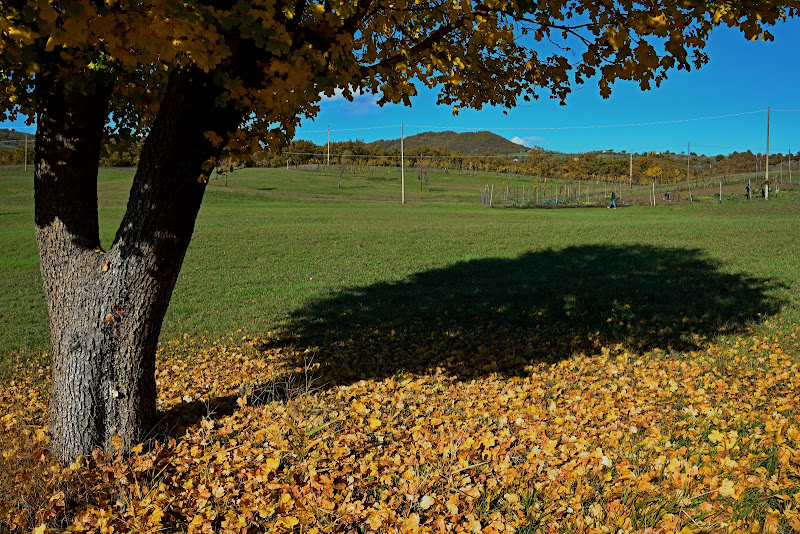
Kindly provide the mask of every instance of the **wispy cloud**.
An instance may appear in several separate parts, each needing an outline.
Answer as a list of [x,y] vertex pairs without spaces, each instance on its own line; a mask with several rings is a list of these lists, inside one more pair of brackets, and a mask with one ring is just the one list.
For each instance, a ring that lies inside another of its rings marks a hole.
[[351,88],[350,89],[353,100],[351,101],[345,97],[343,89],[336,89],[333,95],[329,97],[323,96],[321,104],[323,105],[335,106],[337,111],[345,114],[360,115],[369,113],[379,109],[377,102],[378,96],[368,93],[364,93],[359,89]]
[[511,142],[525,146],[530,148],[536,145],[541,144],[545,142],[544,138],[537,136],[530,136],[522,137],[516,136],[511,138]]

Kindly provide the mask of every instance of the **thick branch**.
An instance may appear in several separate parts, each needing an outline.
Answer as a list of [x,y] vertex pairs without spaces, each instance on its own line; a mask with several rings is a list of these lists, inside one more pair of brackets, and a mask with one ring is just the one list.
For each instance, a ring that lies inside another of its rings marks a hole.
[[[133,183],[126,213],[115,240],[123,255],[146,253],[141,246],[153,246],[165,260],[177,254],[181,260],[192,233],[196,217],[205,188],[205,182],[200,176],[211,171],[202,166],[218,154],[230,132],[234,132],[242,119],[242,113],[229,104],[225,107],[217,106],[216,100],[223,90],[212,83],[212,76],[194,67],[182,67],[173,71],[157,116],[142,149],[140,163]],[[212,132],[222,137],[223,142],[215,146],[205,135]]]
[[35,216],[37,229],[48,228],[57,220],[66,227],[72,245],[91,250],[100,245],[97,206],[97,168],[103,132],[112,86],[100,83],[87,87],[87,93],[67,91],[68,82],[54,75],[58,67],[45,71],[37,81],[36,94],[38,105],[37,115],[35,193]]
[[439,41],[449,34],[462,26],[466,23],[466,19],[460,18],[441,26],[434,31],[424,39],[420,41],[413,46],[405,53],[399,53],[388,57],[377,63],[372,65],[362,66],[361,71],[363,77],[367,77],[380,70],[388,70],[392,69],[404,60],[408,58],[415,58],[430,49]]

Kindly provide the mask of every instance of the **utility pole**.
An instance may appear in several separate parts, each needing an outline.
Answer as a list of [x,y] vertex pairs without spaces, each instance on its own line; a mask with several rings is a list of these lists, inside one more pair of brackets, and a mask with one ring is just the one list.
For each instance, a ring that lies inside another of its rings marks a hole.
[[691,155],[690,142],[688,143],[687,152],[687,187],[689,195],[690,203],[692,202],[692,198],[690,184],[690,161]]
[[632,151],[630,154],[629,174],[630,189],[632,190]]
[[405,197],[404,174],[404,135],[403,131],[404,127],[403,123],[401,121],[401,203],[405,205]]
[[791,152],[791,148],[789,144],[789,152],[788,156],[789,160],[788,159],[789,173],[789,182],[792,183],[792,176],[791,157],[792,153]]
[[766,152],[765,171],[765,175],[764,196],[765,200],[769,200],[769,143],[770,109],[768,106],[767,113],[767,133]]
[[24,168],[24,172],[27,172],[27,168],[28,150],[28,135],[26,132],[25,137],[25,145]]
[[327,131],[327,164],[329,167],[330,163],[330,127],[328,124]]

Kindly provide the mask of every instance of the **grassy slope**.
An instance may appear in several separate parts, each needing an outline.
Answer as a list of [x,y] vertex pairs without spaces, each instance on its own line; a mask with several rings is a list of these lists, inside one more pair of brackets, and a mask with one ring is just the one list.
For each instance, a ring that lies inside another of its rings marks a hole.
[[[686,207],[630,208],[623,210],[491,210],[477,205],[475,191],[484,176],[444,176],[421,201],[418,191],[407,190],[407,206],[396,203],[398,181],[344,179],[344,189],[336,189],[336,178],[315,173],[253,169],[234,172],[227,188],[212,180],[165,323],[163,337],[169,340],[186,332],[222,335],[240,328],[254,336],[270,330],[303,305],[346,289],[400,281],[414,274],[447,267],[466,260],[519,257],[527,252],[581,246],[595,247],[644,245],[667,249],[700,249],[727,273],[745,273],[782,283],[784,300],[791,302],[786,312],[796,309],[796,281],[800,279],[800,267],[795,260],[799,252],[800,206],[796,201],[760,202]],[[47,325],[34,241],[31,176],[23,178],[19,169],[0,167],[0,246],[4,252],[0,261],[0,275],[9,282],[0,297],[0,350],[26,353],[47,350]],[[101,231],[104,247],[110,244],[125,203],[132,170],[102,169],[99,190]],[[414,180],[407,176],[409,189]]]

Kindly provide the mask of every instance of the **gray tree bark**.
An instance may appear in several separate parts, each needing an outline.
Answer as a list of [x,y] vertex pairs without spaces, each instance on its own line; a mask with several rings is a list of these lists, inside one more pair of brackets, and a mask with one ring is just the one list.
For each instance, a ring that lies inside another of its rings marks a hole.
[[97,171],[103,131],[112,86],[99,84],[81,93],[71,93],[45,75],[37,83],[37,144],[35,186],[35,218],[42,277],[50,319],[53,383],[50,417],[51,452],[66,461],[97,449],[113,450],[113,438],[119,435],[123,451],[146,439],[156,416],[155,354],[163,320],[191,237],[205,188],[203,164],[220,151],[204,137],[204,132],[215,131],[225,139],[240,123],[243,114],[234,108],[219,108],[214,103],[220,91],[201,70],[186,67],[173,71],[155,120],[143,147],[125,214],[111,248],[105,253],[100,247],[97,208]]

